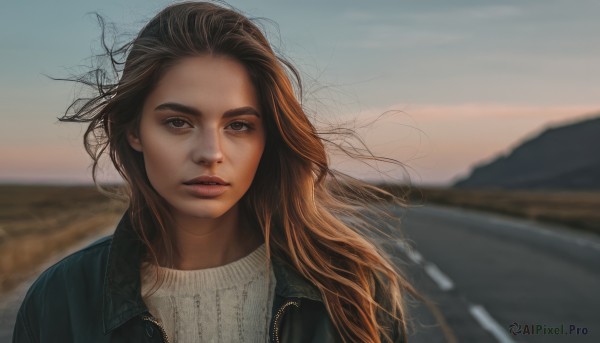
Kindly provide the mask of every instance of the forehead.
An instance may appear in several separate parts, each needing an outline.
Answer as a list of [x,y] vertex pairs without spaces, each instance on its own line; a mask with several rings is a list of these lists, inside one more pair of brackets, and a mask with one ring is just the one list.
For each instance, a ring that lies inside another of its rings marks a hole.
[[184,103],[191,106],[200,106],[211,105],[216,107],[221,106],[235,106],[250,105],[258,108],[257,92],[244,65],[230,56],[204,54],[196,56],[183,58],[179,60],[164,73],[146,100],[146,102],[154,103],[167,101]]

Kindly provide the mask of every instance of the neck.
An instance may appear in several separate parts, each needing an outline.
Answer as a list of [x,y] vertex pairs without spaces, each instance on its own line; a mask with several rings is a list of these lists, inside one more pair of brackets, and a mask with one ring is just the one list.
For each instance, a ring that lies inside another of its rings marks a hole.
[[218,267],[235,261],[249,254],[264,242],[262,235],[257,229],[248,225],[248,221],[240,217],[239,207],[236,205],[221,217],[215,218],[198,218],[180,213],[174,212],[175,226],[173,232],[173,242],[175,246],[175,251],[173,265],[167,267],[182,270],[194,270]]

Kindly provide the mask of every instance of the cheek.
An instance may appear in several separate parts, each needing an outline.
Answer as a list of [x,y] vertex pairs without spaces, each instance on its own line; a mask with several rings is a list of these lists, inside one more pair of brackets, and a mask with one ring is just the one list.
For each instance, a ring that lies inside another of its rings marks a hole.
[[235,155],[233,158],[238,161],[238,164],[242,164],[237,166],[241,169],[239,170],[244,169],[244,173],[248,176],[248,178],[252,179],[255,171],[256,171],[264,150],[264,139],[258,138],[249,143],[242,149],[239,148],[235,150]]
[[148,177],[154,186],[165,182],[177,175],[177,166],[181,166],[181,155],[184,153],[182,148],[176,148],[176,146],[167,140],[161,139],[155,139],[149,138],[144,145],[144,161]]

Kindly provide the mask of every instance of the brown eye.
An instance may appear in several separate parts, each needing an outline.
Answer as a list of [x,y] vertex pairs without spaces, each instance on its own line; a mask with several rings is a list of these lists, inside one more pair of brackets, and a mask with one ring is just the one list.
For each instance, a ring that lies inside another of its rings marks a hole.
[[188,124],[185,121],[177,118],[173,118],[166,121],[167,124],[172,127],[177,128],[183,128],[185,124]]
[[[232,123],[228,126],[230,126],[232,130],[237,131],[243,131],[248,130],[249,126],[247,123],[239,121],[237,121]],[[245,128],[247,129],[244,129]]]

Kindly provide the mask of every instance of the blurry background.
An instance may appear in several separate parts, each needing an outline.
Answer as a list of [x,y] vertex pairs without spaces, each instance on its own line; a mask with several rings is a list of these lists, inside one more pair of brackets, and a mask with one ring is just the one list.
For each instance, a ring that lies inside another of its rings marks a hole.
[[[303,71],[307,89],[306,106],[324,118],[372,118],[389,110],[396,110],[372,126],[369,137],[376,151],[397,159],[408,165],[412,183],[431,185],[448,185],[468,173],[473,165],[507,152],[521,141],[551,126],[593,115],[600,110],[600,69],[599,2],[590,0],[572,1],[376,1],[279,1],[258,0],[229,2],[249,15],[272,19],[276,24],[263,20],[271,41]],[[53,2],[37,1],[3,1],[0,10],[1,75],[0,182],[86,183],[91,181],[88,163],[81,141],[83,126],[75,124],[59,124],[55,118],[62,114],[77,89],[71,83],[49,80],[44,74],[59,77],[83,71],[77,66],[88,65],[93,52],[99,52],[99,28],[92,12],[96,11],[115,23],[119,33],[135,34],[149,18],[170,1],[62,1]],[[361,177],[379,178],[375,172],[347,167]],[[119,178],[108,172],[106,179]]]
[[[406,169],[376,164],[375,169],[332,155],[333,166],[363,179],[383,183],[393,192],[404,192],[406,182],[416,186],[409,195],[416,208],[407,213],[399,212],[409,244],[394,245],[397,255],[413,262],[409,274],[418,286],[442,306],[442,321],[450,326],[444,341],[435,329],[417,331],[416,341],[431,342],[561,342],[598,341],[600,299],[593,290],[600,289],[600,153],[600,62],[600,20],[600,2],[591,0],[501,1],[314,1],[237,0],[228,2],[249,16],[272,19],[261,20],[273,45],[301,70],[305,88],[305,108],[324,122],[346,123],[358,130],[375,153],[402,161]],[[80,89],[76,84],[51,80],[45,76],[64,77],[86,71],[92,55],[100,52],[100,30],[92,11],[115,23],[117,32],[131,38],[156,12],[172,1],[141,0],[119,1],[107,0],[7,1],[0,3],[0,256],[0,292],[13,290],[0,305],[0,341],[9,337],[14,313],[27,284],[18,284],[38,271],[40,263],[62,256],[66,247],[90,235],[109,234],[126,204],[106,199],[90,187],[66,187],[91,184],[90,160],[83,149],[82,136],[86,126],[56,121]],[[509,335],[509,325],[582,326],[592,334],[573,336]],[[121,179],[106,162],[100,182],[117,182]],[[464,211],[457,207],[486,210],[482,212]]]

